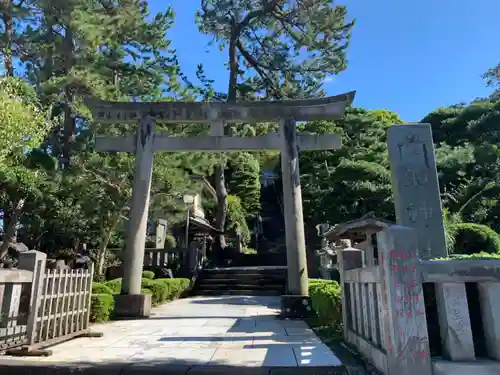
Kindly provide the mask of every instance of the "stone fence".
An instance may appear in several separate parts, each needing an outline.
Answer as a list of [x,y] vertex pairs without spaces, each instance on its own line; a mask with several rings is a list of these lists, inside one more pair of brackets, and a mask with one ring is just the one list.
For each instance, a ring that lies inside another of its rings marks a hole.
[[203,268],[203,264],[205,260],[206,255],[202,245],[194,241],[190,245],[188,249],[177,248],[171,249],[164,249],[160,248],[154,249],[149,248],[145,249],[144,261],[143,265],[144,269],[150,269],[166,267],[168,268],[171,263],[175,260],[180,260],[184,268],[184,272],[195,275],[198,269]]
[[46,254],[36,251],[29,251],[19,255],[19,264],[17,269],[0,269],[0,352],[8,351],[12,354],[49,355],[49,351],[39,350],[57,343],[81,336],[90,335],[89,329],[90,308],[92,288],[93,264],[86,269],[66,270],[68,269],[56,270],[46,269]]
[[180,248],[169,249],[159,248],[145,248],[144,267],[168,267],[174,260],[181,259],[185,250]]
[[371,267],[364,266],[363,251],[352,248],[338,253],[343,295],[344,338],[346,342],[356,350],[384,374],[413,375],[449,374],[473,374],[500,373],[500,280],[500,260],[462,260],[426,261],[419,259],[415,231],[409,228],[394,225],[377,234],[379,264]]

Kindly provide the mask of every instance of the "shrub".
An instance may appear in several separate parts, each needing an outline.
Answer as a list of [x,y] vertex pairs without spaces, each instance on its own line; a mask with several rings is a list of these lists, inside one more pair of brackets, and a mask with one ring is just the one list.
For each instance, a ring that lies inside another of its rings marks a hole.
[[250,239],[250,231],[247,224],[246,219],[246,213],[241,204],[241,200],[238,196],[232,195],[228,195],[228,208],[226,226],[226,230],[229,232],[234,232],[238,229],[241,234],[243,243],[248,243]]
[[156,305],[166,301],[169,295],[169,290],[168,285],[164,283],[157,280],[153,280],[144,278],[146,279],[142,279],[141,288],[150,290],[152,295],[152,301],[153,305]]
[[482,252],[500,254],[500,235],[490,228],[484,225],[472,223],[459,223],[451,225],[451,229],[455,237],[454,254],[472,254]]
[[142,278],[150,279],[154,279],[155,277],[155,273],[153,271],[149,271],[147,270],[142,272]]
[[167,299],[170,300],[178,298],[189,289],[191,283],[189,279],[183,278],[163,278],[155,280],[167,285],[168,290],[168,294]]
[[91,302],[90,321],[98,323],[99,322],[103,322],[108,321],[114,310],[114,299],[112,295],[108,294],[92,294],[91,298]]
[[319,324],[331,326],[340,331],[342,328],[342,318],[341,295],[341,288],[338,282],[330,280],[311,279],[309,283],[309,293],[311,298],[312,306],[317,315]]
[[432,260],[500,260],[500,254],[494,254],[483,252],[478,252],[480,253],[470,254],[451,254],[449,257],[445,258],[436,258]]
[[107,294],[111,295],[113,294],[113,290],[111,288],[104,284],[96,282],[93,282],[92,285],[92,294]]
[[122,282],[122,278],[118,278],[116,279],[110,280],[105,282],[104,285],[110,288],[112,292],[112,294],[117,294],[121,293]]
[[166,234],[165,239],[164,249],[172,249],[176,248],[177,244],[177,242],[174,236],[170,234]]
[[[141,293],[145,293],[152,294],[152,303],[156,305],[169,300],[180,297],[190,286],[190,280],[183,278],[176,278],[172,279],[168,278],[158,279],[143,278],[141,282]],[[122,280],[123,279],[120,278],[108,281],[103,286],[108,293],[105,294],[118,294],[121,292]]]

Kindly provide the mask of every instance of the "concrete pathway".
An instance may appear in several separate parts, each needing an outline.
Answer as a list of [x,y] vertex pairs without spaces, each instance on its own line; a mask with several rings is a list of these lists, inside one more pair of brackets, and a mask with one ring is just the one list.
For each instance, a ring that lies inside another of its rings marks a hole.
[[[92,331],[103,332],[103,338],[80,338],[52,347],[53,355],[45,358],[30,358],[30,361],[48,363],[53,362],[79,364],[126,364],[210,366],[289,367],[342,367],[341,361],[317,337],[304,321],[282,321],[275,318],[279,308],[279,297],[228,296],[226,297],[197,297],[177,300],[154,309],[154,314],[149,320],[117,321],[92,326]],[[11,358],[13,362],[22,361],[20,357],[10,357],[2,356],[2,363]]]

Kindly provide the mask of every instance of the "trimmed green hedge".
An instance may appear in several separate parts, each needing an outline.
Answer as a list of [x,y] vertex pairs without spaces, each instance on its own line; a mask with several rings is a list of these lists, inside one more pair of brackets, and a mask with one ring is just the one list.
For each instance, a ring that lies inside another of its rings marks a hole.
[[170,291],[167,285],[161,281],[148,279],[142,279],[141,288],[150,290],[152,295],[152,304],[157,305],[167,300],[169,295]]
[[116,279],[110,280],[105,282],[104,285],[110,288],[112,292],[112,294],[120,294],[121,292],[122,282],[122,278],[118,278]]
[[311,298],[312,306],[317,315],[317,321],[318,325],[329,326],[333,327],[336,330],[341,331],[342,327],[341,287],[337,281],[317,279],[309,279],[309,294]]
[[114,310],[114,297],[110,294],[93,294],[91,297],[91,301],[90,322],[104,322],[108,320],[111,316]]
[[113,294],[113,290],[105,284],[97,282],[93,282],[92,285],[92,294]]
[[455,243],[454,248],[454,254],[470,254],[482,252],[500,254],[500,235],[487,226],[474,223],[458,223],[450,226],[450,229],[454,236]]
[[167,299],[173,299],[181,297],[189,288],[191,283],[189,279],[183,278],[163,278],[155,280],[162,283],[167,286],[168,290],[168,294]]
[[155,273],[153,271],[149,271],[147,270],[142,272],[142,278],[150,279],[154,279],[155,277]]
[[449,257],[445,258],[437,258],[431,260],[500,260],[500,254],[495,254],[484,252],[478,252],[480,253],[470,254],[451,254]]
[[[141,293],[146,294],[151,294],[153,306],[181,297],[190,288],[191,280],[183,278],[163,279],[157,279],[143,278],[141,284]],[[114,306],[113,294],[119,294],[121,291],[122,281],[121,277],[116,279],[107,281],[103,284],[93,282],[92,289],[91,322],[102,322],[108,320],[112,314]],[[111,300],[111,306],[109,303]]]

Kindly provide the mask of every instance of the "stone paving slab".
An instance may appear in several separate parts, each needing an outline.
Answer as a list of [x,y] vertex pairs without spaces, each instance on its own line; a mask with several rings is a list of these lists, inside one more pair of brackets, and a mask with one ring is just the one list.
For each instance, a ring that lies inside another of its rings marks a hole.
[[231,369],[235,374],[235,368],[251,368],[252,373],[269,373],[278,368],[317,368],[316,374],[344,374],[344,369],[341,362],[329,348],[323,344],[305,322],[276,320],[280,304],[279,297],[228,296],[224,297],[197,297],[178,300],[154,309],[152,318],[146,320],[119,321],[96,325],[92,329],[105,335],[100,338],[81,338],[51,347],[53,355],[49,357],[27,358],[0,356],[0,371],[3,375],[11,372],[4,372],[2,365],[29,364],[37,366],[89,366],[119,366],[121,374],[141,368],[147,374],[165,366],[170,366],[168,371],[161,374],[186,373],[203,373],[203,368]]

